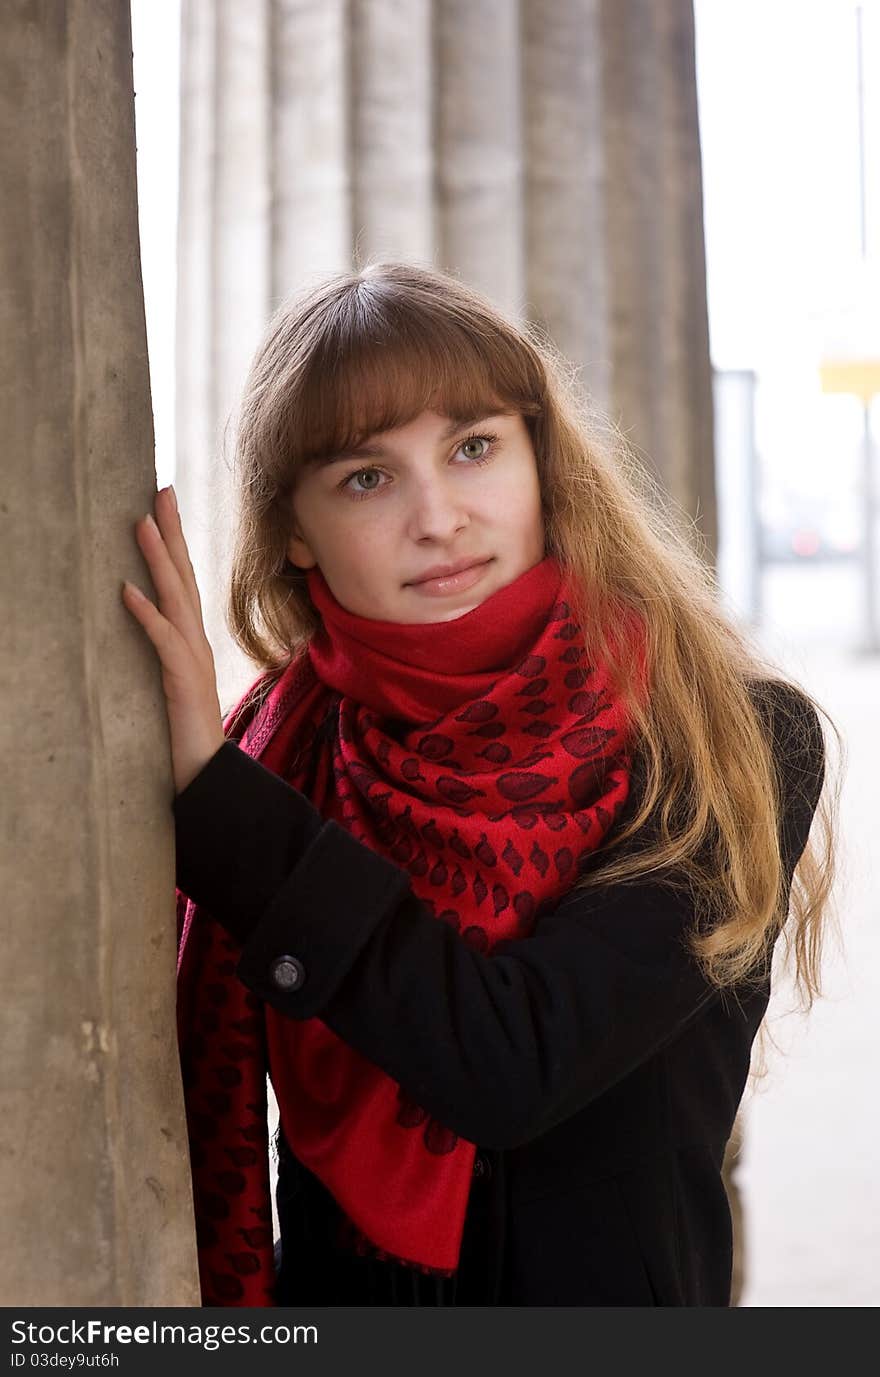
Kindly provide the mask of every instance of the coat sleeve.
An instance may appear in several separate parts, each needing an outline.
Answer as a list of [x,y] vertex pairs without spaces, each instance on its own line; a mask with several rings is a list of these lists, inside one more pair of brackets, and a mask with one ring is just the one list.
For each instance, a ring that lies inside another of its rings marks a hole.
[[[319,1017],[341,1038],[381,1068],[434,1117],[468,1141],[503,1150],[529,1141],[598,1096],[666,1044],[718,994],[704,980],[682,941],[692,914],[687,892],[650,877],[570,893],[526,938],[502,941],[488,954],[475,950],[414,895],[407,872],[362,844],[333,820],[325,820],[299,792],[227,741],[174,802],[179,887],[244,944],[236,975],[265,1002],[292,1020]],[[794,788],[783,831],[788,882],[805,845],[824,770],[821,730],[804,718],[789,719],[776,754]]]

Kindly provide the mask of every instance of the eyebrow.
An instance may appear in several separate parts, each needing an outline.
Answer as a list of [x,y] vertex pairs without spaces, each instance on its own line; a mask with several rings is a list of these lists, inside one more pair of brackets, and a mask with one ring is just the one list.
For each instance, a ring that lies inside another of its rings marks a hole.
[[[380,459],[393,457],[392,452],[382,445],[366,441],[359,446],[320,457],[312,461],[316,468],[324,468],[337,463],[353,459],[368,458]],[[459,431],[491,419],[496,413],[490,413],[459,421],[455,420],[442,430],[439,436],[439,442],[446,441]]]

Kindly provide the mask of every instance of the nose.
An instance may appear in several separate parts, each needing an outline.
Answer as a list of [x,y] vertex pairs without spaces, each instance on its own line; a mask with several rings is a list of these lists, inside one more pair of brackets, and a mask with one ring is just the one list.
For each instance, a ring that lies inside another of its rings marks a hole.
[[462,494],[433,476],[413,490],[409,525],[411,539],[422,542],[429,540],[448,542],[457,532],[469,525],[469,517],[462,501]]

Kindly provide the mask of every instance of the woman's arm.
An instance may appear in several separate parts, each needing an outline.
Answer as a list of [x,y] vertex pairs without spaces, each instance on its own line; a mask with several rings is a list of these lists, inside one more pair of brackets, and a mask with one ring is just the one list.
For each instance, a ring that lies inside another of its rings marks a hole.
[[[178,849],[178,885],[244,944],[236,974],[264,1001],[291,1019],[319,1017],[340,1037],[380,1067],[433,1116],[469,1141],[505,1149],[530,1140],[593,1099],[655,1052],[717,995],[702,976],[681,939],[692,914],[688,895],[647,877],[570,894],[524,939],[502,941],[489,955],[475,950],[412,893],[408,872],[366,847],[334,821],[325,821],[304,796],[228,742],[174,802]],[[822,776],[821,733],[807,722],[784,730],[776,748],[792,792],[783,830],[788,883],[806,842]]]

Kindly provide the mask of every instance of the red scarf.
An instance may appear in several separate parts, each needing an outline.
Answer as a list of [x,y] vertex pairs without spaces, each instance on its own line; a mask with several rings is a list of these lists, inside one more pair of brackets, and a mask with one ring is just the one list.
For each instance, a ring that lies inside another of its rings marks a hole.
[[[500,940],[527,937],[543,911],[550,911],[577,878],[578,858],[598,847],[629,795],[630,733],[620,704],[611,698],[602,666],[587,664],[559,564],[551,555],[455,620],[421,625],[371,620],[343,609],[316,568],[308,573],[309,593],[322,621],[306,652],[294,658],[245,728],[239,747],[308,796],[321,813],[409,872],[413,890],[436,919],[450,924],[473,949],[488,954]],[[321,1179],[340,1205],[346,1246],[448,1276],[457,1265],[476,1149],[407,1097],[389,1075],[335,1035],[320,1018],[288,1019],[247,990],[234,974],[241,947],[179,890],[178,1028],[190,1145],[203,1305],[273,1305],[274,1265],[268,1158],[266,1071],[271,1074],[285,1137],[296,1157]],[[241,730],[240,703],[223,725]]]

